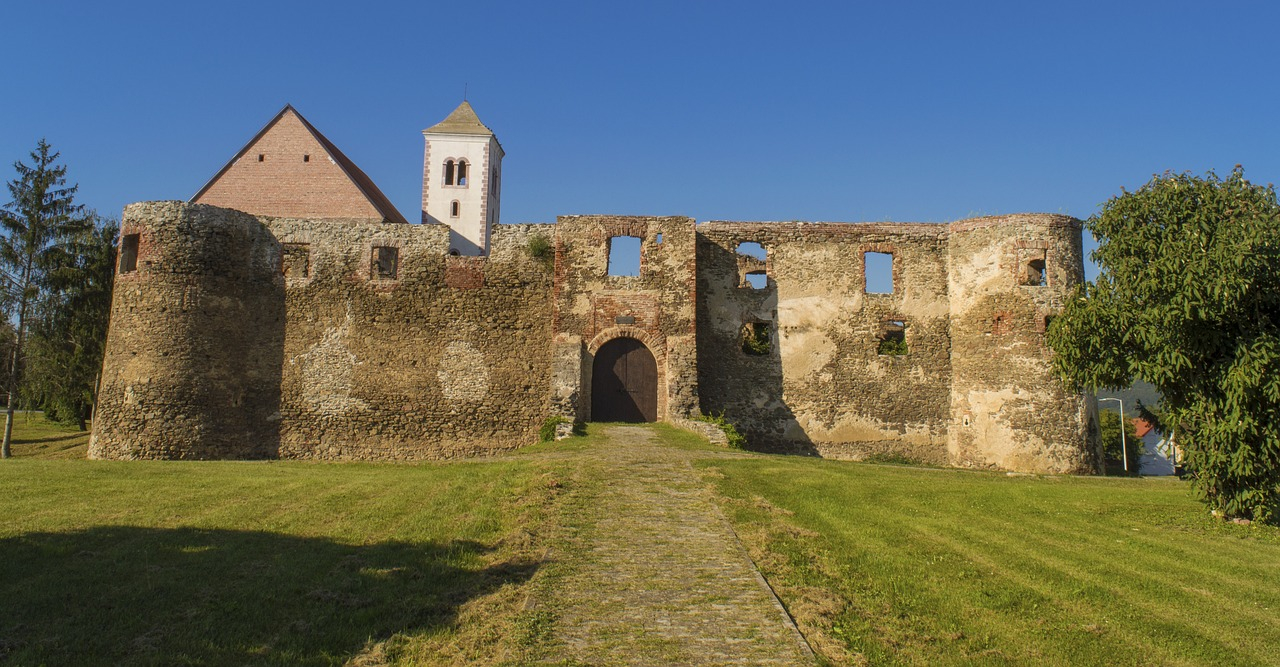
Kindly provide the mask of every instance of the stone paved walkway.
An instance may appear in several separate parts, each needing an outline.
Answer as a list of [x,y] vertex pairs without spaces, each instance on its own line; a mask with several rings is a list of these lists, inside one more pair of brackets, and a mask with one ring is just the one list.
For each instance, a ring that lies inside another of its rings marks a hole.
[[553,557],[564,565],[563,573],[542,603],[557,613],[555,628],[555,659],[567,664],[624,665],[813,665],[812,654],[761,578],[691,466],[689,452],[663,445],[653,432],[643,427],[612,427],[602,448],[587,455],[593,478],[601,481],[581,490],[568,517],[567,535]]

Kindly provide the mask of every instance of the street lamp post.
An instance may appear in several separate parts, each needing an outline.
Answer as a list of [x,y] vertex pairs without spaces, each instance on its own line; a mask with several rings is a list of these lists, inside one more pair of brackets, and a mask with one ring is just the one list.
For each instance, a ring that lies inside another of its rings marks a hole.
[[1107,401],[1115,401],[1119,404],[1120,412],[1120,426],[1122,442],[1122,460],[1125,472],[1128,473],[1127,456],[1127,445],[1125,433],[1125,425],[1123,407],[1123,401],[1118,398],[1099,398],[1098,402]]

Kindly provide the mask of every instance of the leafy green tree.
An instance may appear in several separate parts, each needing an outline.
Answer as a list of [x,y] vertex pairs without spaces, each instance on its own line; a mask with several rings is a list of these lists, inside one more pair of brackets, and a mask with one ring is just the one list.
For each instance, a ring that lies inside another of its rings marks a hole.
[[41,295],[44,283],[51,271],[66,264],[65,255],[71,252],[70,245],[90,224],[81,207],[73,202],[78,186],[66,186],[66,167],[55,163],[59,156],[42,138],[31,155],[32,166],[16,161],[17,178],[8,183],[11,200],[0,213],[0,276],[16,328],[5,389],[7,393],[6,419],[3,439],[0,443],[0,459],[11,456],[12,425],[27,333],[28,316]]
[[96,403],[97,388],[109,318],[116,253],[114,249],[120,226],[114,221],[93,214],[94,225],[71,239],[61,264],[48,272],[44,281],[45,290],[35,306],[29,336],[22,391],[27,404],[41,407],[48,419],[77,424],[83,431]]
[[1124,474],[1127,454],[1127,470],[1129,475],[1137,475],[1142,451],[1142,443],[1137,437],[1134,425],[1130,417],[1124,420],[1124,440],[1121,436],[1121,417],[1117,411],[1108,409],[1099,411],[1099,429],[1103,447],[1104,459],[1108,474]]
[[1266,521],[1280,520],[1280,209],[1273,186],[1252,185],[1238,165],[1227,178],[1168,173],[1155,177],[1137,191],[1113,197],[1085,225],[1100,242],[1093,256],[1101,270],[1097,281],[1080,288],[1047,332],[1055,368],[1066,380],[1090,388],[1122,388],[1136,379],[1151,383],[1161,392],[1161,430],[1176,434],[1196,491],[1218,515]]

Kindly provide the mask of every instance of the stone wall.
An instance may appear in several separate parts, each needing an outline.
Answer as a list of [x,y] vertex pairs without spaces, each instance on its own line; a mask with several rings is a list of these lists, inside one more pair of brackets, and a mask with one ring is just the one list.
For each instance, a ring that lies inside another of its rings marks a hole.
[[132,204],[125,209],[121,231],[125,238],[138,235],[137,270],[117,274],[100,390],[89,451],[90,458],[158,458],[177,459],[274,458],[279,455],[280,387],[286,323],[284,281],[277,269],[279,246],[264,224],[253,216],[226,209],[164,202]]
[[[695,336],[695,222],[687,217],[561,216],[556,225],[556,272],[554,292],[555,371],[553,401],[559,413],[583,421],[591,419],[591,380],[593,356],[600,346],[620,336],[638,339],[653,353],[658,365],[658,419],[662,421],[690,415],[698,406]],[[610,276],[607,271],[612,237],[632,236],[641,240],[640,274],[636,276]]]
[[[490,257],[449,257],[447,226],[256,218],[225,209],[165,202],[127,208],[124,229],[145,228],[138,275],[119,278],[104,372],[102,419],[95,426],[93,455],[114,458],[144,457],[382,459],[448,458],[514,448],[532,441],[549,411],[551,270],[526,253],[529,236],[554,234],[550,225],[505,225],[495,229]],[[199,308],[178,318],[170,304],[195,275],[204,282]],[[250,420],[259,430],[188,429],[190,421],[218,426],[234,415]],[[391,275],[378,275],[379,248],[393,249],[394,263]],[[193,341],[208,343],[186,354]]]
[[[1098,471],[1100,456],[1089,415],[1090,403],[1083,394],[1069,391],[1051,372],[1044,334],[1048,318],[1059,312],[1072,289],[1084,280],[1081,221],[1062,215],[1015,215],[962,221],[950,224],[949,254],[952,268],[949,282],[953,371],[949,460],[952,465],[1036,472],[1081,473]],[[1044,285],[1024,285],[1029,263],[1043,262]]]
[[[938,464],[1037,472],[1092,472],[1099,459],[1088,401],[1053,378],[1042,331],[1083,275],[1080,221],[1063,216],[1019,215],[942,224],[696,223],[681,217],[565,216],[554,225],[495,225],[488,257],[449,256],[449,228],[359,221],[268,218],[202,205],[155,201],[126,208],[122,233],[138,240],[137,269],[118,275],[90,456],[101,458],[290,458],[402,460],[480,455],[530,444],[547,415],[592,419],[592,370],[597,351],[619,337],[640,340],[657,362],[657,419],[687,426],[696,412],[724,414],[757,448],[856,459],[891,456]],[[639,276],[608,276],[611,238],[640,238]],[[868,293],[865,258],[868,251],[892,255],[892,291]],[[552,241],[554,263],[532,258],[527,247],[535,235]],[[738,252],[749,241],[768,251],[763,261]],[[759,290],[748,283],[752,273],[768,277]]]
[[[723,414],[745,434],[753,447],[777,451],[796,451],[842,458],[862,458],[874,454],[894,454],[932,463],[945,463],[950,377],[948,326],[946,227],[941,225],[712,222],[698,226],[699,303],[698,360],[703,412]],[[863,256],[867,251],[892,253],[894,284],[892,294],[866,293]],[[750,323],[767,323],[773,341],[767,354],[749,354],[743,350],[743,328]],[[904,322],[908,353],[900,356],[881,354],[878,340],[889,322]],[[743,242],[756,242],[768,252],[763,266],[737,252]],[[745,282],[744,273],[762,269],[768,274],[767,286],[757,290]]]

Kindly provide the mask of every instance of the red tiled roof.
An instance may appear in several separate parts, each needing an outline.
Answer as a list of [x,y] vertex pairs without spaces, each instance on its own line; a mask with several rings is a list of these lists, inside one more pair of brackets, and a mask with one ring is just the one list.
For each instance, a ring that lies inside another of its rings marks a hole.
[[1135,429],[1135,436],[1140,438],[1143,437],[1153,429],[1153,425],[1144,419],[1140,418],[1133,418],[1131,421]]

